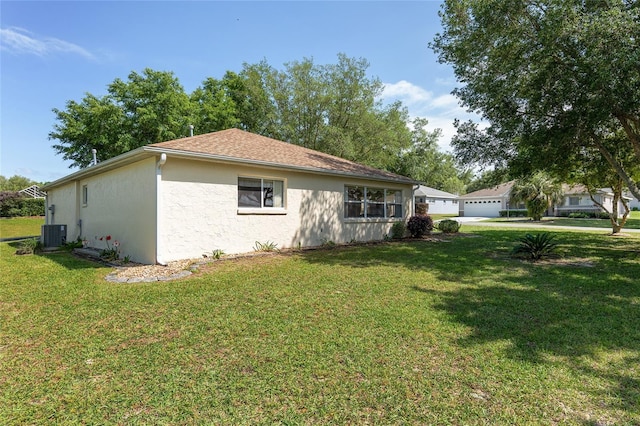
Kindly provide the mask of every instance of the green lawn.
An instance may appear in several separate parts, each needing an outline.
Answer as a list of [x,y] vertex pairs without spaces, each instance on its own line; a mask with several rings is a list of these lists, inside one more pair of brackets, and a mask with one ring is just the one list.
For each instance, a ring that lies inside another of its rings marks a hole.
[[457,214],[430,214],[431,218],[435,221],[439,220],[446,219],[454,218],[458,216]]
[[[542,221],[545,225],[558,226],[594,227],[599,228],[611,228],[611,224],[609,219],[575,219],[563,217],[545,217]],[[623,229],[640,229],[640,211],[632,211],[629,216]],[[509,219],[505,218],[497,218],[488,220],[494,222],[516,222],[521,221],[525,222],[530,220],[527,218],[513,218]]]
[[215,263],[186,280],[138,284],[112,284],[102,279],[111,270],[63,253],[40,256],[14,256],[14,246],[0,243],[0,417],[5,424],[472,424],[557,425],[640,424],[640,236],[614,238],[595,233],[557,231],[562,258],[536,265],[510,258],[513,241],[525,231],[463,226],[465,234],[446,242],[406,242],[313,251]]
[[40,235],[41,231],[41,227],[45,222],[44,217],[17,217],[15,218],[0,218],[0,238],[20,237],[27,236],[33,236]]

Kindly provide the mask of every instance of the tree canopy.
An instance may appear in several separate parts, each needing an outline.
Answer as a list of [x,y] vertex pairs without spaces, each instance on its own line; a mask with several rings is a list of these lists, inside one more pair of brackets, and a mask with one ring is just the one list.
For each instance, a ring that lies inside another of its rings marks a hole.
[[173,139],[186,134],[193,110],[189,98],[175,76],[170,72],[163,72],[145,69],[142,74],[131,72],[126,82],[116,78],[108,87],[108,94],[101,98],[87,93],[81,102],[67,101],[65,110],[53,109],[57,122],[48,138],[60,141],[52,147],[58,154],[62,154],[65,160],[72,160],[72,166],[86,167],[92,160],[92,148],[97,150],[102,161],[144,145]]
[[41,183],[33,181],[26,177],[19,175],[15,175],[8,178],[0,174],[0,192],[6,192],[4,191],[13,192],[20,191],[33,185],[41,185]]
[[562,199],[562,185],[547,174],[543,172],[537,172],[528,177],[519,179],[515,182],[511,191],[511,198],[516,202],[524,202],[529,216],[535,221],[540,221],[546,210],[554,204],[559,203]]
[[476,123],[458,123],[459,134],[452,143],[461,159],[510,167],[524,175],[539,168],[561,175],[571,168],[572,154],[585,149],[596,149],[636,196],[640,197],[638,183],[626,166],[616,159],[609,146],[601,141],[621,130],[625,136],[620,142],[629,148],[636,162],[640,162],[640,30],[640,6],[633,0],[590,1],[566,0],[445,0],[441,14],[444,31],[437,35],[431,44],[442,62],[451,64],[461,86],[454,92],[468,108],[481,114],[490,126],[481,130]]
[[49,137],[57,142],[53,148],[74,166],[85,167],[91,164],[93,147],[102,161],[147,144],[178,138],[189,134],[189,124],[193,125],[195,135],[235,127],[331,154],[364,164],[402,174],[434,187],[452,192],[463,192],[466,174],[457,172],[453,156],[438,151],[439,131],[427,132],[427,120],[419,119],[410,126],[408,111],[400,102],[383,105],[381,99],[383,86],[380,80],[367,75],[369,64],[365,59],[350,58],[340,53],[336,64],[319,65],[309,58],[285,64],[282,70],[275,69],[264,60],[255,64],[244,64],[240,72],[227,71],[220,80],[209,76],[192,93],[187,94],[173,73],[146,69],[140,74],[132,72],[126,82],[116,78],[107,88],[107,95],[100,97],[88,93],[80,102],[68,101],[64,110],[54,109],[57,121]]
[[460,194],[465,192],[466,185],[471,179],[471,170],[459,171],[451,154],[441,152],[438,148],[437,142],[441,134],[439,128],[432,132],[426,131],[427,119],[417,118],[412,121],[412,146],[398,155],[396,164],[391,171],[414,179],[421,182],[430,187],[437,188],[451,193]]

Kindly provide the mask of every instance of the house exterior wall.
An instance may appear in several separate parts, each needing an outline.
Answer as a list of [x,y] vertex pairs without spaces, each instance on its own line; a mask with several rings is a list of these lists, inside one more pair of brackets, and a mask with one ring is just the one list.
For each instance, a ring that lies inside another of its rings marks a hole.
[[[399,189],[403,190],[403,220],[412,212],[412,186],[408,185],[374,182],[344,177],[328,176],[258,167],[178,159],[169,157],[162,170],[159,234],[160,257],[165,261],[197,257],[219,249],[229,254],[253,251],[256,243],[274,242],[279,248],[317,246],[329,241],[341,243],[356,241],[381,240],[390,230],[394,219],[344,219],[344,185],[365,185],[378,188]],[[242,210],[238,208],[238,177],[246,177],[283,180],[285,184],[285,207],[281,209]]]
[[[67,225],[67,241],[72,241],[77,239],[79,235],[79,228],[78,193],[77,182],[71,182],[47,193],[46,202],[46,224]],[[51,210],[53,205],[53,214]]]
[[[575,212],[598,213],[606,211],[595,204],[588,194],[568,194],[564,196],[562,204],[556,207],[556,215],[567,215]],[[605,209],[609,212],[613,212],[613,196],[606,194],[596,194],[595,196],[596,200],[602,204]],[[620,200],[618,203],[618,216],[622,216],[624,213],[624,206]]]
[[425,196],[416,196],[415,201],[416,203],[420,202],[428,204],[428,214],[448,214],[459,215],[459,204],[458,200],[433,197]]
[[[111,246],[116,239],[120,244],[119,249],[122,257],[127,256],[133,261],[144,263],[155,263],[155,225],[156,221],[155,208],[156,191],[155,186],[155,158],[150,158],[87,178],[81,178],[65,185],[48,190],[47,205],[55,204],[55,224],[68,224],[67,241],[73,241],[79,237],[87,240],[89,246],[99,249],[107,248],[106,241],[99,238],[111,235]],[[87,203],[83,202],[83,189],[86,185]]]
[[499,211],[507,209],[507,199],[503,197],[485,197],[487,198],[467,199],[459,199],[460,216],[473,217],[499,217]]
[[88,195],[87,204],[80,207],[83,237],[89,241],[89,245],[101,249],[106,248],[106,242],[98,239],[107,235],[112,235],[111,244],[115,240],[119,240],[121,256],[129,256],[132,261],[144,263],[155,263],[155,226],[156,222],[155,207],[156,194],[155,185],[155,158],[150,158],[80,181],[80,187],[87,185]]

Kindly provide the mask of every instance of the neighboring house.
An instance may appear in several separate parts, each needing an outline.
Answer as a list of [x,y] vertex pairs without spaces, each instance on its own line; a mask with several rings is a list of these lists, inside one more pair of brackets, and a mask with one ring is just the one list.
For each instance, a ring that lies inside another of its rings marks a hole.
[[458,197],[459,205],[459,215],[466,217],[499,217],[501,210],[506,210],[517,206],[509,206],[511,190],[515,181],[511,181],[493,187],[472,192]]
[[416,182],[408,178],[355,163],[344,159],[236,129],[222,131],[144,146],[74,173],[44,186],[47,196],[47,224],[67,224],[67,241],[83,238],[93,247],[106,248],[103,236],[110,235],[113,241],[118,240],[121,256],[129,256],[132,261],[151,264],[196,257],[219,249],[228,254],[253,251],[257,243],[275,243],[280,248],[318,246],[330,241],[338,243],[384,239],[394,222],[407,219],[413,213],[413,192]]
[[629,203],[629,208],[633,210],[633,209],[640,210],[640,199],[634,197],[632,194],[628,193],[626,195],[628,196],[630,200]]
[[457,215],[459,214],[458,201],[458,196],[450,193],[422,185],[421,185],[415,190],[414,195],[415,203],[426,203],[428,206],[428,214],[450,214]]
[[29,187],[19,191],[18,192],[23,195],[27,197],[34,198],[45,198],[46,194],[40,190],[40,188],[36,185],[31,185]]
[[[520,202],[517,206],[510,198],[514,180],[491,188],[484,189],[463,195],[458,198],[460,207],[460,216],[498,217],[501,210],[525,209],[525,205]],[[549,213],[558,216],[566,216],[573,212],[594,213],[603,212],[604,210],[595,205],[584,186],[563,184],[563,191],[564,195],[561,204],[555,206]],[[604,188],[596,192],[595,196],[611,213],[613,202],[613,194],[610,189]],[[618,207],[619,214],[622,215],[623,209],[621,201]],[[625,196],[626,200],[631,200],[629,196]]]
[[[585,187],[581,185],[569,185],[565,184],[563,187],[563,200],[561,204],[555,206],[555,216],[567,216],[571,213],[598,213],[605,211],[595,204],[590,197],[589,193]],[[613,191],[609,188],[603,188],[597,190],[594,194],[594,198],[605,207],[608,212],[612,212],[613,206]],[[620,200],[618,203],[618,215],[621,217],[624,213],[624,206]],[[627,195],[622,195],[627,201],[631,201],[632,198]]]

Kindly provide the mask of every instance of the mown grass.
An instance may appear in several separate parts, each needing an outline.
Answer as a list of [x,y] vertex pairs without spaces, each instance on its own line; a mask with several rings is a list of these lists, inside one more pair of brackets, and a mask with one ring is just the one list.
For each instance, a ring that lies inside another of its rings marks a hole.
[[217,262],[187,280],[140,284],[111,284],[102,279],[110,270],[63,253],[43,256],[13,256],[13,246],[0,244],[0,416],[6,424],[84,423],[89,424],[524,424],[638,424],[640,415],[640,237],[614,238],[595,233],[557,232],[562,258],[538,264],[515,260],[508,254],[523,231],[465,227],[466,234],[447,241],[405,242],[314,251]]
[[[576,219],[564,217],[545,217],[542,221],[543,224],[553,226],[567,226],[582,227],[607,228],[611,228],[611,223],[609,219],[584,219],[582,218]],[[640,211],[631,211],[623,229],[640,229]],[[531,220],[527,218],[496,218],[488,220],[494,222],[528,222]]]
[[41,227],[45,222],[44,217],[17,217],[15,218],[0,218],[0,238],[8,238],[40,235],[41,231]]
[[435,221],[445,219],[454,218],[458,216],[457,214],[430,214],[431,218]]

